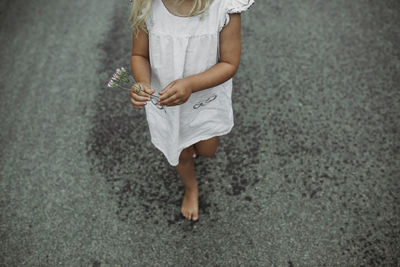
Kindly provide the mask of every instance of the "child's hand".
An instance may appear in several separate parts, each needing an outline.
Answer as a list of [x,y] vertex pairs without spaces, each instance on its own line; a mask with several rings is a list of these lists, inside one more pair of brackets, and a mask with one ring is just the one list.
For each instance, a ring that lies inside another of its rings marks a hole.
[[[138,109],[143,108],[145,104],[146,105],[148,100],[150,100],[150,94],[154,94],[155,90],[150,88],[150,84],[142,83],[140,83],[142,90],[141,89],[139,93],[138,91],[139,87],[137,83],[133,85],[132,86],[129,93],[131,98],[130,99],[131,102],[134,107]],[[145,92],[142,91],[144,90]]]
[[159,100],[159,104],[169,106],[173,106],[182,104],[186,102],[192,93],[192,90],[190,86],[187,81],[188,80],[183,79],[179,79],[172,82],[168,85],[159,93],[160,95]]

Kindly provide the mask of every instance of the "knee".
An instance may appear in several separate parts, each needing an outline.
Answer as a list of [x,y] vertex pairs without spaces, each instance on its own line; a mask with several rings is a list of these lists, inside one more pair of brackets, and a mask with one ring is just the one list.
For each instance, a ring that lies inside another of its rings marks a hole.
[[195,146],[197,151],[200,156],[205,157],[209,157],[207,158],[213,157],[216,153],[219,142],[219,141],[218,137],[215,137],[208,140],[198,142]]
[[188,148],[183,149],[179,157],[179,163],[185,163],[191,161],[189,160],[193,160],[193,151],[192,147],[188,147]]
[[212,157],[216,154],[216,149],[211,150],[209,149],[207,150],[201,151],[199,154],[203,157],[211,158]]

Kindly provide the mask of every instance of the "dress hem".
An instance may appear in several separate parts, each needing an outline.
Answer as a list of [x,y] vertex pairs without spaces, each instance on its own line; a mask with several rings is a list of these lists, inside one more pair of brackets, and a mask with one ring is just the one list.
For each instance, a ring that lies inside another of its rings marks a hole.
[[[226,134],[230,133],[234,125],[233,123],[227,130],[212,134],[204,135],[202,135],[196,138],[194,138],[184,144],[179,150],[179,156],[183,149],[184,149],[198,142],[203,140],[207,140],[213,137],[218,136],[226,135]],[[154,140],[155,139],[151,139],[151,141],[156,148],[161,151],[164,155],[165,157],[165,153],[164,152],[160,147]],[[177,166],[179,163],[179,158],[178,161],[176,163],[172,164],[171,163],[167,158],[168,163],[172,166]]]

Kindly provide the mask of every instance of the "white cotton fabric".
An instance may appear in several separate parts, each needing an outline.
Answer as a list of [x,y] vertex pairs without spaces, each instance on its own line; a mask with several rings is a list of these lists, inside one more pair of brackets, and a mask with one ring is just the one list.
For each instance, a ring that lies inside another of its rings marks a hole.
[[[149,56],[151,68],[151,88],[155,90],[154,95],[158,96],[160,91],[173,81],[182,78],[205,71],[219,62],[219,34],[223,27],[229,23],[229,13],[238,13],[247,9],[253,4],[255,0],[214,0],[205,16],[201,19],[201,14],[193,17],[184,17],[173,15],[165,6],[162,0],[152,0],[152,7],[150,15],[146,20],[146,25],[149,32]],[[165,106],[161,109],[149,101],[145,107],[148,124],[152,142],[166,157],[170,165],[175,166],[179,164],[179,157],[182,150],[199,141],[222,135],[228,134],[234,125],[233,111],[231,99],[232,89],[232,78],[217,86],[192,93],[188,100],[183,104],[175,106]]]

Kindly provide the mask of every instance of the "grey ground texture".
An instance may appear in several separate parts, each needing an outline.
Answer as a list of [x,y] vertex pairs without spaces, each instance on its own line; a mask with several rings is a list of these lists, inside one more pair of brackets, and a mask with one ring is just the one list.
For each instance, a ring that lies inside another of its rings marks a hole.
[[400,1],[344,0],[258,1],[242,15],[242,51],[240,67],[234,77],[232,98],[235,126],[229,134],[222,136],[215,156],[211,158],[198,157],[195,161],[195,170],[199,185],[199,222],[189,221],[179,214],[184,188],[175,169],[151,143],[144,109],[133,109],[127,92],[116,88],[107,88],[106,84],[117,67],[129,68],[132,37],[128,22],[130,1],[105,0],[53,1],[2,0],[0,8],[0,266],[334,266],[399,266],[400,254],[400,158]]

